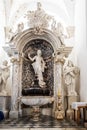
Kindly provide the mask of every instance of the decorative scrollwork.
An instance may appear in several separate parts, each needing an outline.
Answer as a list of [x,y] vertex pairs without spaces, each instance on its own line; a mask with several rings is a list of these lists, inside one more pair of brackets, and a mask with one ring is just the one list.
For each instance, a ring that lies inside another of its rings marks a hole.
[[28,11],[25,17],[27,18],[29,26],[31,27],[29,28],[35,28],[36,27],[43,28],[47,28],[49,25],[49,21],[53,19],[52,18],[50,15],[46,14],[44,10],[43,11],[42,6],[40,2],[38,2],[37,5],[37,10],[33,11]]

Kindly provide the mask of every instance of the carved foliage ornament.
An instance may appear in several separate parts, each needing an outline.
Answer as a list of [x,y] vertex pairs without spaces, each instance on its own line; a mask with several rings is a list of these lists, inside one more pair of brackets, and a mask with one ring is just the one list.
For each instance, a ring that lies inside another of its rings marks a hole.
[[64,33],[64,29],[62,24],[60,23],[56,23],[55,18],[54,20],[53,16],[51,16],[46,13],[45,12],[42,8],[42,6],[40,2],[37,2],[37,9],[34,11],[26,11],[28,12],[24,15],[26,16],[22,16],[24,17],[22,18],[27,20],[21,21],[22,22],[18,23],[17,28],[17,30],[13,31],[14,29],[14,27],[10,28],[11,27],[6,27],[6,34],[8,38],[7,39],[11,41],[13,41],[15,36],[20,33],[24,31],[26,29],[25,25],[26,23],[24,21],[28,22],[27,23],[27,30],[28,28],[32,28],[33,29],[32,32],[34,35],[42,35],[44,34],[44,30],[42,29],[47,28],[48,30],[48,28],[57,36],[60,41],[61,45],[64,45],[64,40],[65,38],[69,38],[73,36],[74,34],[74,27],[70,26],[72,27],[68,27],[66,28],[67,34],[66,36]]
[[45,11],[43,10],[40,2],[38,2],[37,5],[37,10],[33,11],[28,11],[25,17],[27,18],[29,26],[30,26],[30,28],[40,27],[41,28],[47,28],[49,25],[49,21],[52,20],[52,17],[45,13]]

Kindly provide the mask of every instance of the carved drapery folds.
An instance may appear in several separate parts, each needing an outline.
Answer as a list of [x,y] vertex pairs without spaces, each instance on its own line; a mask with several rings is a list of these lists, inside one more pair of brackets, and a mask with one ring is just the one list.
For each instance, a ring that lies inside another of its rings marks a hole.
[[78,67],[74,65],[72,61],[68,60],[67,64],[64,66],[64,72],[63,70],[64,74],[64,80],[65,86],[67,90],[67,95],[70,96],[77,96],[76,87],[76,79],[79,75],[79,68]]
[[8,61],[6,60],[4,61],[3,62],[3,63],[0,67],[0,96],[8,96],[8,92],[6,87],[8,78],[10,77],[10,66],[8,65]]

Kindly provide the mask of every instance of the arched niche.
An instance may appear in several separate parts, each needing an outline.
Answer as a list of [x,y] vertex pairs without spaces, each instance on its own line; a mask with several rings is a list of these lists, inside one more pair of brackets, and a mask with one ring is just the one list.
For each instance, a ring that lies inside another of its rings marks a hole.
[[13,39],[11,43],[13,47],[14,45],[15,51],[19,51],[18,52],[22,53],[24,46],[30,41],[36,39],[42,39],[46,41],[51,44],[51,45],[53,48],[54,52],[56,52],[56,51],[61,45],[61,43],[58,37],[51,31],[47,29],[42,28],[44,29],[43,30],[41,34],[39,33],[40,34],[36,33],[38,34],[34,34],[34,29],[33,28],[26,30],[20,33],[19,33],[14,37],[13,38]]
[[[42,28],[44,29],[43,30],[41,34],[37,34],[39,33],[35,34],[34,31],[34,30],[32,27],[31,29],[25,30],[25,31],[18,34],[14,37],[12,44],[14,47],[14,52],[17,52],[19,57],[20,60],[20,58],[19,54],[25,53],[24,52],[24,48],[32,41],[37,40],[35,39],[46,41],[48,46],[50,46],[51,50],[52,51],[50,55],[50,56],[52,60],[52,55],[53,51],[55,54],[57,50],[61,47],[61,43],[58,37],[51,31],[47,29]],[[50,86],[51,89],[51,93],[55,95],[57,85],[56,82],[57,78],[56,80],[56,66],[55,62],[53,65],[54,60],[53,62],[53,59],[51,64],[53,64],[52,67],[51,73],[51,77],[52,81],[48,81],[52,83],[46,83],[48,84],[48,88]],[[20,96],[22,91],[23,85],[23,79],[22,81],[23,71],[22,73],[23,69],[22,70],[23,66],[23,59],[21,59],[20,62],[19,67],[18,65],[19,69],[19,81],[18,83],[20,87],[19,88],[19,96]],[[44,55],[46,52],[44,49],[44,53],[42,52]],[[40,47],[41,46],[37,47],[40,48]],[[47,55],[49,55],[48,53]],[[49,68],[48,70],[50,70]],[[53,85],[51,86],[49,85]],[[27,54],[26,55],[27,57]],[[32,71],[33,73],[33,70]]]
[[35,73],[33,68],[32,63],[29,59],[28,57],[28,53],[30,54],[32,58],[37,55],[37,50],[41,50],[42,54],[42,56],[46,64],[46,67],[43,73],[43,77],[44,81],[46,84],[47,89],[49,89],[50,93],[49,92],[48,97],[49,95],[53,95],[54,78],[54,61],[53,56],[52,56],[54,51],[52,45],[45,40],[41,39],[35,39],[31,41],[30,41],[24,46],[23,50],[23,54],[24,54],[26,58],[23,59],[22,66],[22,89],[25,88],[30,88],[31,86],[34,82],[35,77]]

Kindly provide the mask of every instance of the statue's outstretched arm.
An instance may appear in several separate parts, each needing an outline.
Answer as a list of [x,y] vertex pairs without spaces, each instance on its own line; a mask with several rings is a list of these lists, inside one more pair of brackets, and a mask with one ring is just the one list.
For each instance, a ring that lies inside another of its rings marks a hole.
[[31,54],[28,54],[28,58],[32,61],[33,61],[37,58],[36,57],[35,55],[33,58],[29,55]]
[[24,53],[23,52],[20,56],[21,58],[27,61],[29,61],[29,59],[25,57]]

